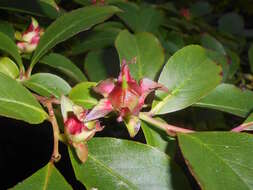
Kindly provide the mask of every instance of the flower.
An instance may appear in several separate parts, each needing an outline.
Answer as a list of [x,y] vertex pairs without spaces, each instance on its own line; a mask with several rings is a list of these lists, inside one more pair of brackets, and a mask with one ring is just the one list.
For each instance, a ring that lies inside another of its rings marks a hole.
[[85,120],[88,121],[94,120],[103,117],[112,111],[118,112],[118,117],[117,121],[121,122],[122,120],[126,125],[129,133],[131,137],[134,137],[138,132],[140,128],[140,121],[138,117],[140,110],[143,108],[146,97],[153,91],[158,89],[160,90],[167,91],[168,89],[162,85],[151,80],[147,78],[144,78],[137,83],[132,77],[130,73],[128,65],[123,59],[120,73],[118,79],[110,78],[100,82],[97,86],[93,87],[94,91],[104,96],[99,102],[87,115]]
[[181,8],[180,11],[180,15],[184,17],[186,20],[190,20],[191,19],[191,15],[189,9],[187,8]]
[[17,42],[17,45],[20,52],[25,53],[30,53],[35,50],[39,42],[40,38],[43,33],[43,29],[41,29],[37,21],[32,17],[32,21],[30,25],[26,31],[22,34],[21,34],[18,32],[17,31],[15,35],[18,41],[20,42]]
[[82,162],[85,162],[87,158],[88,154],[88,149],[86,143],[89,140],[94,136],[96,132],[100,131],[104,128],[100,126],[100,122],[96,120],[87,122],[84,121],[87,113],[88,111],[83,109],[82,107],[74,104],[71,100],[64,96],[62,96],[61,99],[61,110],[63,118],[64,124],[64,132],[68,140],[69,144],[73,145],[76,151],[79,158]]
[[99,4],[104,5],[105,4],[105,0],[91,0],[91,3],[94,5]]

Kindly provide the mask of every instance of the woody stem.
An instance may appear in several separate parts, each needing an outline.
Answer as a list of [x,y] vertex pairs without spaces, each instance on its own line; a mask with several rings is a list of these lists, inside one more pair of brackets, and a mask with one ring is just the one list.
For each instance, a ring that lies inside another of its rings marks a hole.
[[139,118],[144,121],[150,124],[163,130],[170,136],[176,136],[177,133],[190,133],[194,132],[193,130],[182,128],[172,125],[166,123],[158,120],[150,116],[148,113],[140,112],[139,114]]
[[61,156],[59,153],[58,146],[59,148],[59,135],[60,133],[58,125],[54,112],[52,104],[53,103],[49,101],[48,100],[45,104],[48,110],[49,116],[49,121],[51,122],[53,130],[54,139],[54,143],[52,156],[51,160],[56,162],[60,160]]

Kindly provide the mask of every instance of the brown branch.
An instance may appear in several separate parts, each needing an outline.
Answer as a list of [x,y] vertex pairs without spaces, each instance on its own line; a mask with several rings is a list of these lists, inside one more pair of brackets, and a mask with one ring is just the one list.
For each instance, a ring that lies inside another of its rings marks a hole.
[[253,126],[253,122],[247,122],[249,123],[244,123],[232,129],[231,131],[236,132],[240,132],[250,127],[251,126]]
[[182,128],[172,125],[166,123],[158,120],[154,118],[152,118],[149,114],[142,112],[140,112],[139,117],[140,119],[149,123],[163,130],[170,136],[176,136],[177,133],[190,133],[195,132],[195,131],[188,129]]
[[60,104],[60,101],[57,99],[53,97],[51,98],[41,96],[34,93],[32,93],[35,98],[42,104],[45,106],[46,106],[46,102],[51,102],[53,104]]

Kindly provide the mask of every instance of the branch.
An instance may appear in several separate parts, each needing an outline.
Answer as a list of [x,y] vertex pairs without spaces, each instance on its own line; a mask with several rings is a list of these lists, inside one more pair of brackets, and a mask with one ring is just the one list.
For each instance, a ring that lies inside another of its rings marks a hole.
[[231,131],[236,132],[240,132],[252,126],[253,126],[253,122],[247,122],[249,123],[244,123],[232,129]]
[[162,122],[156,119],[151,117],[151,116],[146,113],[142,112],[139,113],[139,118],[144,121],[146,121],[146,122],[151,124],[163,130],[170,136],[176,136],[177,133],[190,133],[194,132],[193,130],[182,128]]
[[49,114],[49,119],[52,125],[54,138],[54,144],[52,156],[51,160],[56,162],[60,160],[61,156],[59,153],[58,146],[59,148],[59,137],[60,133],[58,125],[54,112],[52,104],[53,103],[49,101],[48,100],[45,104],[48,110]]
[[46,106],[46,102],[51,102],[53,104],[60,104],[60,101],[58,99],[54,98],[49,98],[38,95],[34,93],[31,94],[39,101],[39,102],[45,106]]

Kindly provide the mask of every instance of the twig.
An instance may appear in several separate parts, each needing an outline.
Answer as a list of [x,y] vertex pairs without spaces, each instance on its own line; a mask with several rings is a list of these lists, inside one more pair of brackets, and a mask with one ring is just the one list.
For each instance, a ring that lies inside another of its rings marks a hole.
[[49,119],[52,125],[54,138],[54,143],[52,156],[51,160],[55,162],[59,161],[61,157],[61,154],[60,156],[58,148],[59,144],[59,135],[60,133],[58,125],[54,112],[52,104],[53,103],[49,101],[48,100],[45,104],[48,110],[49,114]]
[[139,117],[141,120],[146,121],[146,122],[151,124],[163,130],[170,136],[176,136],[177,133],[190,133],[194,132],[193,130],[182,128],[162,122],[152,117],[148,114],[143,112],[140,112]]
[[53,104],[60,104],[60,101],[58,99],[54,98],[49,98],[38,95],[34,93],[32,93],[35,98],[41,103],[44,105],[47,103],[45,102],[49,102],[48,101],[52,103]]
[[240,132],[251,126],[253,126],[253,122],[247,122],[249,123],[244,123],[232,129],[231,131],[236,132]]

